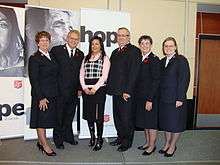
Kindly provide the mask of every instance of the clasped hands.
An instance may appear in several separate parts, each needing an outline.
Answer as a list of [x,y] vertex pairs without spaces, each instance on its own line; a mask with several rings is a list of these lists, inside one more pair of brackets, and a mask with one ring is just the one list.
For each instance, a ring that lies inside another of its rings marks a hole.
[[96,89],[92,88],[87,88],[83,89],[86,94],[89,95],[94,95],[96,93]]

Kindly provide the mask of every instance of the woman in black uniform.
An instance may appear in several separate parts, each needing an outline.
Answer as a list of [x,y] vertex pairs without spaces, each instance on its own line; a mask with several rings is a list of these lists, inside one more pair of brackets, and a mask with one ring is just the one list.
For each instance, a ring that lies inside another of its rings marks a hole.
[[[95,36],[90,40],[89,47],[89,52],[88,54],[83,61],[81,66],[80,73],[80,81],[83,91],[83,119],[87,120],[90,133],[91,137],[89,146],[95,146],[93,149],[95,151],[101,150],[103,142],[102,136],[103,132],[104,112],[106,96],[106,85],[105,83],[107,79],[109,70],[110,68],[110,63],[109,59],[106,55],[104,48],[103,42],[101,38],[97,36]],[[94,122],[96,122],[97,133],[97,137],[96,146],[95,144],[95,133]]]
[[175,39],[171,37],[167,37],[164,41],[162,45],[163,49],[163,52],[165,56],[161,61],[161,68],[160,91],[159,115],[159,126],[161,130],[165,131],[165,137],[166,141],[164,147],[158,152],[165,155],[165,157],[169,157],[173,156],[173,155],[176,150],[176,143],[179,138],[181,132],[183,132],[186,128],[187,107],[186,106],[186,94],[188,89],[190,78],[190,72],[189,65],[187,59],[183,56],[178,54],[177,44]]
[[51,148],[48,144],[46,138],[46,128],[54,128],[55,124],[55,114],[57,103],[58,90],[57,81],[58,66],[53,58],[48,52],[49,45],[50,43],[51,37],[49,33],[45,31],[41,31],[36,34],[35,39],[38,46],[38,51],[36,52],[30,57],[28,66],[30,83],[31,83],[31,94],[32,98],[31,107],[31,115],[30,128],[37,129],[38,140],[37,145],[40,150],[49,156],[55,156],[56,154]]
[[146,35],[142,35],[139,39],[138,43],[142,53],[142,61],[140,70],[138,75],[136,88],[135,95],[135,104],[136,114],[136,126],[142,128],[144,128],[145,137],[147,142],[143,145],[138,147],[138,149],[142,150],[146,150],[141,154],[144,155],[148,155],[152,154],[155,150],[156,148],[155,144],[156,140],[158,125],[158,93],[160,74],[160,61],[158,57],[152,53],[151,48],[152,48],[152,44],[153,42],[151,37]]

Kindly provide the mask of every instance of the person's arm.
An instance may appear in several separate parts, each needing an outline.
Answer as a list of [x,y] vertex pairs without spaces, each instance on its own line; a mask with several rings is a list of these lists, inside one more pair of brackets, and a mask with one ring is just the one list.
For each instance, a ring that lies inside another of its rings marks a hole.
[[188,88],[190,79],[190,73],[189,64],[186,58],[184,57],[179,59],[177,60],[179,60],[178,71],[178,78],[177,95],[177,100],[180,101],[184,101]]
[[39,67],[38,61],[37,63],[36,59],[34,59],[34,56],[30,56],[29,61],[28,68],[29,78],[32,89],[38,100],[41,100],[45,98],[45,97],[42,93],[41,88],[39,82],[40,78]]
[[150,60],[150,71],[152,79],[151,85],[150,88],[149,94],[146,99],[148,101],[152,102],[152,100],[156,94],[158,90],[160,81],[160,61],[158,57],[154,57],[154,59],[153,57],[151,62]]
[[124,92],[123,93],[128,96],[131,97],[131,95],[133,92],[135,85],[138,74],[140,67],[142,57],[141,55],[141,51],[137,48],[133,48],[135,49],[132,49],[130,53],[128,59],[129,57],[129,65],[128,67],[129,71],[127,76],[127,80],[125,86]]
[[79,79],[80,77],[80,83],[83,90],[87,88],[86,84],[85,83],[85,79],[84,81],[85,77],[85,72],[84,65],[85,57],[82,62],[80,70],[80,74]]

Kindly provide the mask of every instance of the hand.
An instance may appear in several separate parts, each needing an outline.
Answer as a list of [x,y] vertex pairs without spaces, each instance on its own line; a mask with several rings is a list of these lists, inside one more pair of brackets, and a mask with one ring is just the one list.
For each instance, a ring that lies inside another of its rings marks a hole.
[[181,101],[176,101],[176,108],[177,108],[183,105],[183,102]]
[[48,109],[48,105],[49,101],[45,98],[41,100],[40,99],[39,106],[40,110],[46,111],[44,110]]
[[152,109],[152,102],[148,101],[146,101],[145,108],[147,111],[151,111]]
[[87,88],[86,88],[82,90],[84,90],[84,91],[87,95],[91,95],[91,91]]
[[92,88],[91,87],[90,91],[93,96],[96,92],[96,89]]
[[123,98],[127,103],[128,100],[131,96],[129,94],[125,93],[124,92],[122,96]]
[[81,96],[82,95],[82,91],[80,90],[78,90],[77,93],[78,96]]

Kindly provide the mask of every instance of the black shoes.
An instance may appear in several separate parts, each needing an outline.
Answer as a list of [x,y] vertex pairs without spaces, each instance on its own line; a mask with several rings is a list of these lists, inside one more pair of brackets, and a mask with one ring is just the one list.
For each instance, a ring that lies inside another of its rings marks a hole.
[[49,153],[47,152],[46,151],[42,146],[42,152],[46,154],[48,156],[56,156],[56,153],[51,149],[53,151]]
[[145,151],[141,154],[145,156],[150,155],[154,152],[155,152],[156,149],[156,145],[151,152],[149,152]]
[[109,143],[111,146],[116,146],[121,145],[121,142],[118,137],[117,139]]
[[39,142],[37,142],[37,146],[40,151],[42,151],[42,153],[44,153],[48,156],[56,156],[56,154],[51,148],[52,152],[48,153],[44,148]]
[[165,154],[169,148],[165,149],[167,150],[160,149],[158,152],[158,153],[163,154]]
[[120,145],[117,150],[117,151],[122,152],[126,151],[130,148],[122,145]]
[[38,141],[37,144],[36,144],[39,150],[42,150],[43,147]]
[[148,146],[144,147],[144,145],[140,146],[137,148],[140,150],[145,150],[149,147]]
[[173,152],[173,153],[170,154],[166,152],[164,154],[165,157],[172,157],[174,154],[177,148],[175,145],[175,148]]
[[97,151],[101,150],[103,143],[103,139],[102,138],[98,138],[95,146],[93,149],[93,151]]

